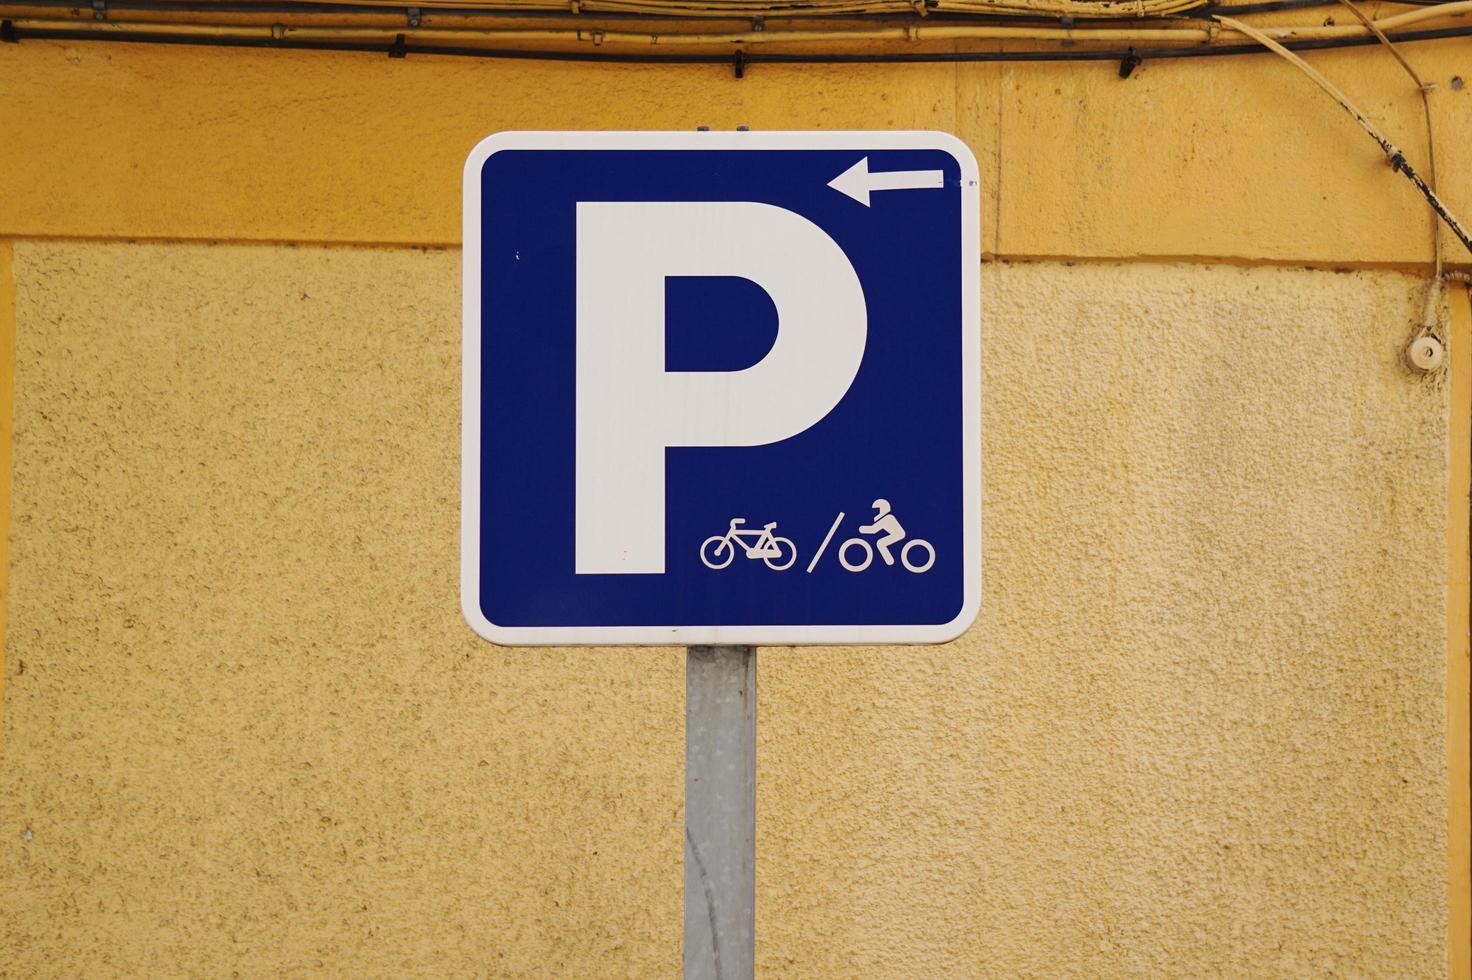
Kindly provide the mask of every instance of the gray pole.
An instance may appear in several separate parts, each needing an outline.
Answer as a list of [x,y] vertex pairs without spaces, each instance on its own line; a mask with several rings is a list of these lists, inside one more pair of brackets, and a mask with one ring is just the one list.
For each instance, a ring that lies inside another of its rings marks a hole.
[[684,934],[684,980],[750,980],[754,977],[756,649],[748,646],[694,646],[687,648]]

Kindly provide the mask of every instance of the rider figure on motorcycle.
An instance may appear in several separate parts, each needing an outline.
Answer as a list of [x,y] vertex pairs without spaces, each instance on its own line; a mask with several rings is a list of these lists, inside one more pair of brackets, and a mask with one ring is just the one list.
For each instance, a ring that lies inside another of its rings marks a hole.
[[876,543],[882,559],[886,565],[894,565],[895,559],[890,550],[890,546],[903,540],[906,536],[905,530],[891,511],[890,502],[884,498],[874,500],[871,506],[877,511],[872,524],[860,526],[859,531],[865,534],[885,534]]

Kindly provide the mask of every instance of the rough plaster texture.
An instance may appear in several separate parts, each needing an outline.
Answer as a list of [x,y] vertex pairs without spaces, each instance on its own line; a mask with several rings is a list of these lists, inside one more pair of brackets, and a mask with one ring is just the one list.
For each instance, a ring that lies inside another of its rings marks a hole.
[[[94,236],[459,244],[461,166],[472,145],[491,132],[508,129],[735,129],[940,129],[954,132],[970,145],[982,168],[984,248],[1000,256],[1207,256],[1317,263],[1428,263],[1431,254],[1427,207],[1353,121],[1309,80],[1271,55],[1172,61],[1149,60],[1123,81],[1114,64],[756,65],[739,81],[726,66],[609,66],[309,52],[220,50],[29,41],[0,47],[0,100],[6,124],[0,159],[6,194],[0,205],[0,236]],[[1390,54],[1367,47],[1310,56],[1423,170],[1425,121],[1419,93]],[[1472,143],[1472,87],[1452,88],[1453,75],[1471,76],[1465,39],[1413,45],[1413,61],[1427,81],[1441,153],[1437,160],[1438,184],[1455,211],[1472,214],[1472,176],[1467,155],[1445,150]],[[1447,250],[1452,262],[1468,258],[1459,246]]]
[[[677,976],[680,959],[683,652],[505,649],[484,646],[460,620],[457,606],[458,254],[448,251],[19,242],[15,250],[18,320],[11,588],[0,792],[0,973],[26,975]],[[1411,276],[1244,267],[1037,263],[984,268],[985,596],[981,622],[945,648],[764,650],[760,658],[758,960],[763,975],[803,977],[1441,976],[1446,962],[1445,568],[1446,388],[1401,368],[1400,352],[1421,293]]]

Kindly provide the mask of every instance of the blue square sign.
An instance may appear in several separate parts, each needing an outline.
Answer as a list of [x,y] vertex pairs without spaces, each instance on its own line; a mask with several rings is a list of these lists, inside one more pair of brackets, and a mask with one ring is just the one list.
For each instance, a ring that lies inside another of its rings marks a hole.
[[521,133],[494,134],[473,150],[464,171],[464,363],[462,605],[469,624],[486,639],[505,644],[765,644],[941,642],[963,632],[979,612],[981,564],[979,197],[977,164],[963,142],[937,132]]

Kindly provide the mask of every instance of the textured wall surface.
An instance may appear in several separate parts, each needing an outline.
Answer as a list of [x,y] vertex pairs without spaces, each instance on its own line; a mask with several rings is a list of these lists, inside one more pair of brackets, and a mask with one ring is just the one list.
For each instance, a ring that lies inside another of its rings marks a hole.
[[[502,650],[476,641],[457,612],[458,253],[399,249],[19,242],[15,248],[18,320],[11,577],[0,795],[0,971],[18,975],[677,976],[680,959],[683,664],[680,650]],[[961,641],[940,648],[765,650],[760,656],[759,965],[767,976],[1441,976],[1446,966],[1446,379],[1410,375],[1400,359],[1421,286],[1412,275],[1201,265],[1023,263],[984,267],[985,592],[982,619]]]

